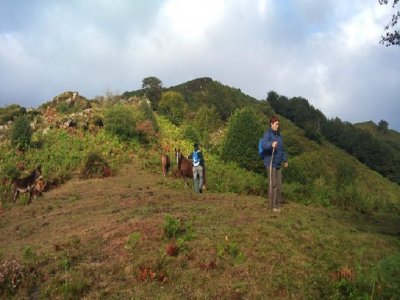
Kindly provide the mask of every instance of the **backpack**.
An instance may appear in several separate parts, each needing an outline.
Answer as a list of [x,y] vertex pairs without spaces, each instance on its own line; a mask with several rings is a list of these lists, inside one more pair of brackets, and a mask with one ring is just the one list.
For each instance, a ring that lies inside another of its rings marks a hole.
[[262,139],[263,141],[262,137],[259,141],[258,146],[258,154],[261,159],[264,159],[264,151],[262,147]]
[[200,158],[198,154],[198,151],[194,151],[192,156],[193,166],[199,166],[200,164]]

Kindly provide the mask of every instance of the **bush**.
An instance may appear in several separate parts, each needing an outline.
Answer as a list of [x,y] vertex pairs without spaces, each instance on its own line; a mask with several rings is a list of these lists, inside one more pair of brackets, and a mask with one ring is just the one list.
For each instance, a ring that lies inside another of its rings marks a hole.
[[8,123],[6,122],[11,121],[16,117],[17,117],[26,113],[26,109],[18,105],[14,104],[3,108],[0,108],[0,125],[3,124]]
[[110,108],[105,117],[105,130],[110,133],[117,136],[122,140],[126,141],[136,136],[135,127],[136,129],[136,123],[132,112],[125,106],[120,104]]
[[31,145],[32,132],[33,134],[28,117],[24,116],[19,116],[14,122],[11,129],[11,145],[14,147],[18,148],[20,150],[25,150]]
[[228,128],[221,150],[221,159],[226,162],[236,162],[239,166],[248,170],[256,171],[260,172],[264,170],[262,163],[258,155],[258,143],[263,133],[263,127],[254,111],[250,108],[245,108],[236,111],[229,121]]
[[88,156],[86,160],[86,162],[81,172],[81,177],[84,178],[98,178],[107,177],[112,175],[112,172],[110,167],[108,163],[100,154],[91,152]]
[[378,267],[378,274],[379,286],[380,292],[377,294],[383,299],[394,299],[395,295],[400,296],[400,254],[396,254],[394,255],[388,256],[384,258],[379,262]]
[[[210,134],[215,131],[222,126],[222,122],[219,114],[214,106],[208,107],[204,105],[196,112],[195,118],[193,120],[193,126],[194,130],[198,133],[198,140],[202,146],[209,150],[210,148]],[[197,140],[192,140],[195,141]]]
[[178,126],[183,122],[185,114],[187,110],[187,105],[184,100],[183,96],[179,92],[170,91],[163,93],[158,107],[159,113],[165,116],[174,124]]

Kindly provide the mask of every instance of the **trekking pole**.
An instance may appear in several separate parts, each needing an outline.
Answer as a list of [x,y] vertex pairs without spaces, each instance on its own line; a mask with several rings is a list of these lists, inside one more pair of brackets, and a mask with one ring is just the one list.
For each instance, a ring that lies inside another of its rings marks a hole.
[[270,203],[272,204],[272,163],[273,161],[275,148],[273,148],[269,169],[269,188],[268,192],[269,191],[268,195]]

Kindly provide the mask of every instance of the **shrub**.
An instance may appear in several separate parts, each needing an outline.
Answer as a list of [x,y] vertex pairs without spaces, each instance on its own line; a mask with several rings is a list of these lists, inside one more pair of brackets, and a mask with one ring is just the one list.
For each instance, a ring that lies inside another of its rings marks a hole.
[[393,254],[395,255],[388,256],[382,259],[379,263],[377,269],[379,284],[380,291],[379,296],[383,299],[393,299],[394,295],[400,295],[400,280],[399,282],[400,274],[400,254]]
[[[183,137],[188,140],[192,142],[197,142],[200,140],[198,131],[192,126],[190,125],[188,125],[183,128]],[[202,145],[203,145],[203,142],[199,143]]]
[[136,247],[140,238],[140,233],[138,232],[134,232],[130,234],[124,248],[131,251]]
[[164,232],[165,236],[169,239],[174,238],[174,239],[179,238],[183,241],[192,240],[195,236],[195,235],[191,226],[191,224],[185,224],[179,219],[173,217],[169,215],[166,215],[165,218]]
[[195,118],[193,120],[193,127],[198,134],[200,144],[207,149],[211,148],[210,147],[210,134],[215,131],[222,126],[222,122],[219,114],[215,107],[215,106],[208,107],[204,105],[196,112]]
[[107,177],[112,175],[112,172],[110,167],[107,161],[99,154],[98,153],[92,152],[93,153],[89,153],[84,166],[81,172],[81,177],[84,178],[96,178]]
[[11,129],[11,145],[21,150],[25,150],[31,145],[32,132],[33,134],[28,117],[24,116],[19,116],[14,122]]
[[146,100],[141,100],[138,104],[137,109],[137,113],[136,118],[138,123],[146,121],[150,121],[155,131],[157,132],[159,131],[159,127],[151,106],[150,102]]
[[1,263],[0,268],[0,296],[2,295],[7,298],[11,298],[11,296],[15,294],[18,288],[23,282],[25,275],[25,271],[24,267],[20,263],[15,260],[10,261],[5,261]]
[[158,108],[159,113],[165,116],[174,124],[178,126],[183,122],[185,114],[187,110],[187,105],[184,100],[183,96],[179,92],[169,91],[162,94],[160,102]]
[[227,132],[221,150],[221,160],[235,162],[241,167],[250,170],[262,172],[263,168],[262,164],[257,152],[259,140],[263,133],[263,127],[254,111],[250,108],[242,108],[244,109],[237,110],[229,120]]
[[4,124],[9,121],[11,121],[16,117],[17,117],[26,113],[26,109],[25,108],[15,104],[2,108],[0,108],[0,124]]
[[17,168],[15,164],[9,161],[8,161],[2,166],[1,171],[2,175],[10,179],[17,178],[21,175],[21,171]]
[[135,128],[136,124],[133,114],[126,106],[120,104],[110,108],[105,117],[105,127],[106,131],[112,134],[118,136],[122,140],[126,141],[136,136]]

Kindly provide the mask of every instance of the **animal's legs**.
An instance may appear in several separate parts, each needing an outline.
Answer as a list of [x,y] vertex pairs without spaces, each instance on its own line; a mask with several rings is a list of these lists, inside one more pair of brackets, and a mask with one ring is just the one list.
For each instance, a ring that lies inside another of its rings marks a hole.
[[31,204],[32,200],[33,192],[33,188],[29,190],[30,197],[29,198],[28,204]]
[[14,197],[13,202],[15,205],[18,195],[19,195],[19,191],[17,188],[14,193]]

